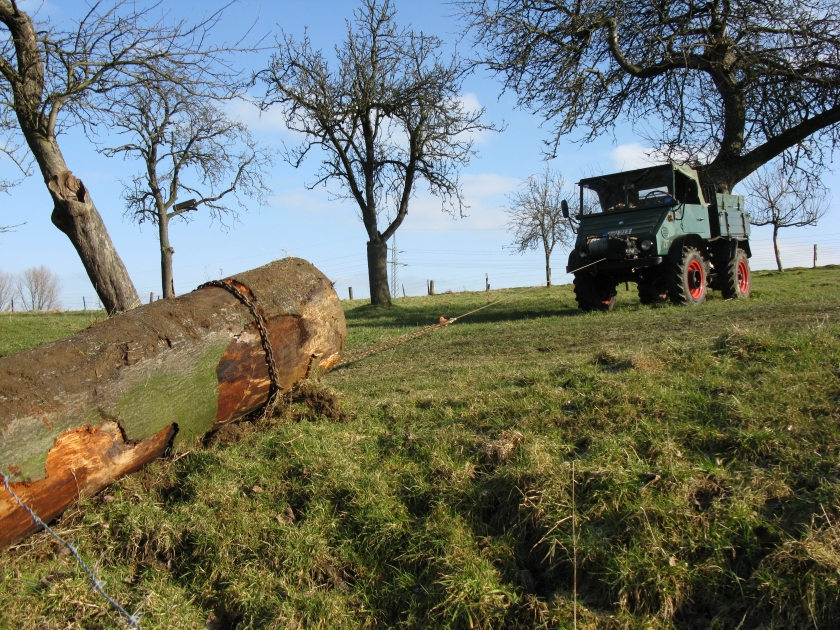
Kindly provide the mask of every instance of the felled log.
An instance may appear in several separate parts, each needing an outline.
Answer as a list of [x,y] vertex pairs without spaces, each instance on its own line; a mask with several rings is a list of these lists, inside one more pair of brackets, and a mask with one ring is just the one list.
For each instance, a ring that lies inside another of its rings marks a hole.
[[[251,310],[224,287],[208,286],[174,299],[158,301],[103,321],[67,338],[0,359],[0,468],[16,494],[46,522],[60,515],[81,493],[91,496],[119,477],[161,456],[173,444],[189,444],[206,433],[265,407],[273,387],[262,339]],[[346,338],[344,314],[330,281],[305,260],[287,258],[223,281],[261,313],[276,368],[275,375],[281,394],[314,370],[324,373],[339,360]],[[0,549],[5,548],[36,530],[28,514],[0,486]]]

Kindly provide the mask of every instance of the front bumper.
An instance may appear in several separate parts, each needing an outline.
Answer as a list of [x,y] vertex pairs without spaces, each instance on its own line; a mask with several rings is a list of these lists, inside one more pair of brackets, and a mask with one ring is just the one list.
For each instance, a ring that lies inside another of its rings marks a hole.
[[614,260],[604,260],[593,265],[589,262],[579,261],[579,264],[566,266],[566,273],[572,273],[585,267],[593,272],[623,270],[644,268],[658,265],[662,263],[665,258],[661,256],[634,259]]

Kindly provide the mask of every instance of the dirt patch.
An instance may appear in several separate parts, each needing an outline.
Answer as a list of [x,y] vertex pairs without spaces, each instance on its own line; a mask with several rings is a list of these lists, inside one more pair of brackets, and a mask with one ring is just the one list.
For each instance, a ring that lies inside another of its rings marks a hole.
[[347,419],[347,414],[341,409],[336,395],[320,387],[309,385],[305,385],[295,390],[292,394],[292,402],[303,403],[313,411],[317,415],[334,422],[345,422]]

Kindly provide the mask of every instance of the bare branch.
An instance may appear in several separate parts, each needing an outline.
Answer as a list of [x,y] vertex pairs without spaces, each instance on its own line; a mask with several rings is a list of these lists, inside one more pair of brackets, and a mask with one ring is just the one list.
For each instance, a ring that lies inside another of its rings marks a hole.
[[548,168],[540,175],[533,175],[523,182],[519,189],[508,197],[511,205],[505,210],[509,217],[508,229],[513,235],[512,249],[520,253],[540,248],[544,250],[546,266],[546,280],[550,287],[550,257],[557,245],[568,247],[574,243],[575,233],[571,220],[563,217],[561,203],[564,199],[575,198],[560,172]]
[[588,142],[611,130],[618,122],[629,121],[654,145],[661,157],[700,167],[703,178],[728,190],[757,168],[797,146],[807,143],[814,173],[820,171],[840,137],[840,5],[832,0],[730,0],[722,3],[699,0],[604,0],[463,0],[458,2],[466,28],[480,49],[478,62],[503,77],[504,87],[517,93],[521,107],[540,113],[556,125],[548,153],[556,152],[560,138],[576,132],[578,140]]
[[15,278],[10,274],[0,270],[0,311],[4,311],[8,309],[11,301],[16,295],[16,285]]
[[[216,98],[231,98],[240,93],[244,85],[243,76],[233,65],[233,53],[254,48],[241,46],[241,40],[233,44],[214,44],[209,34],[220,23],[229,5],[194,22],[172,19],[168,13],[159,10],[163,2],[140,9],[132,0],[90,3],[88,12],[67,26],[35,21],[12,0],[0,0],[0,133],[9,132],[23,139],[39,168],[53,200],[52,222],[68,236],[76,249],[99,296],[110,313],[139,306],[139,297],[85,185],[70,172],[58,143],[59,134],[71,126],[80,126],[94,139],[99,126],[109,119],[111,104],[128,97],[136,84],[146,81],[176,85],[184,92],[197,97],[210,93]],[[12,142],[14,150],[6,151],[20,165],[28,163],[23,151]],[[85,204],[84,212],[73,209],[77,203]]]
[[780,160],[759,170],[745,181],[753,207],[750,213],[750,222],[757,226],[772,226],[774,249],[778,270],[783,271],[778,242],[778,233],[780,229],[791,227],[815,226],[828,211],[829,191],[808,172],[799,170],[795,159]]
[[[123,196],[127,203],[126,213],[140,223],[147,221],[158,226],[161,245],[164,297],[172,296],[172,248],[169,243],[168,224],[174,218],[188,219],[187,212],[202,206],[208,209],[212,220],[218,220],[225,227],[225,216],[237,220],[237,211],[226,200],[234,200],[239,207],[244,207],[243,196],[264,204],[270,191],[264,179],[265,172],[273,163],[273,153],[257,144],[243,123],[229,119],[217,102],[226,98],[226,93],[215,93],[205,85],[200,95],[179,85],[160,83],[156,76],[148,76],[110,106],[112,129],[129,140],[123,144],[100,150],[107,155],[139,159],[144,171],[125,186]],[[193,206],[174,209],[176,201],[183,192],[197,200]]]
[[16,286],[16,294],[20,299],[25,310],[35,311],[52,310],[60,308],[59,294],[60,286],[57,274],[45,266],[26,269],[18,280]]
[[[395,24],[395,10],[390,0],[364,0],[353,22],[348,22],[346,39],[336,49],[336,63],[333,68],[320,50],[316,52],[306,34],[300,42],[285,33],[279,38],[270,66],[255,76],[267,87],[260,108],[281,107],[288,128],[304,135],[302,144],[287,149],[283,158],[297,168],[313,147],[321,148],[325,155],[313,186],[336,181],[336,196],[355,200],[368,236],[373,303],[391,303],[384,264],[385,244],[404,221],[418,182],[424,182],[433,194],[440,198],[444,210],[459,216],[465,208],[458,175],[474,154],[474,133],[496,128],[482,121],[483,109],[469,111],[459,97],[466,65],[459,57],[443,58],[440,39],[400,28]],[[383,227],[378,223],[386,213],[389,218]],[[375,248],[378,258],[376,264],[370,256]]]

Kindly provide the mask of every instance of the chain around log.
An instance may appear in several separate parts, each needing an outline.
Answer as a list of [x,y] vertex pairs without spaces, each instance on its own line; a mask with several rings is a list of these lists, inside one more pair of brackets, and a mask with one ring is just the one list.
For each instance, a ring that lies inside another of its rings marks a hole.
[[[267,417],[271,415],[279,402],[282,389],[273,351],[266,326],[265,318],[255,303],[232,283],[226,280],[213,280],[202,284],[196,288],[201,289],[207,287],[219,287],[234,295],[240,302],[248,308],[255,322],[261,338],[261,343],[264,350],[265,358],[268,368],[271,389],[267,403],[263,411],[262,417]],[[250,293],[250,287],[246,287]]]

